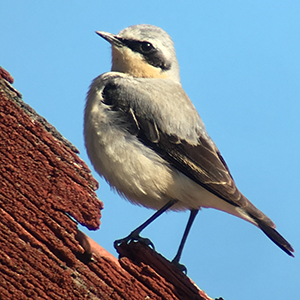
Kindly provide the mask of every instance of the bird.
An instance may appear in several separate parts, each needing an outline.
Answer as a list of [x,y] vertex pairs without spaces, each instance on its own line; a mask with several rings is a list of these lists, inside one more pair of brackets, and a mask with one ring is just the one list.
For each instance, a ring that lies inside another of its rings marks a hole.
[[154,25],[141,24],[127,27],[116,34],[96,30],[98,35],[110,43],[112,50],[112,70],[94,78],[87,94],[84,116],[84,134],[85,144],[89,158],[97,173],[105,179],[112,188],[131,203],[156,210],[154,214],[126,237],[115,241],[115,246],[132,241],[141,241],[154,248],[150,240],[140,236],[141,231],[165,211],[190,211],[190,216],[178,249],[172,263],[185,270],[184,266],[179,263],[186,240],[194,220],[201,208],[212,208],[223,211],[247,221],[259,228],[280,248],[292,257],[294,250],[288,241],[276,231],[274,222],[251,203],[239,190],[221,153],[207,132],[205,126],[196,109],[182,87],[178,63],[173,41],[167,32]]

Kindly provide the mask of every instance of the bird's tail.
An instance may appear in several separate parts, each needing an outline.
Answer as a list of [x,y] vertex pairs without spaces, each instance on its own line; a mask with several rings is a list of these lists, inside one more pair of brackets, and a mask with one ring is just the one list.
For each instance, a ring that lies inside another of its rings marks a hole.
[[273,228],[261,221],[256,219],[258,226],[274,243],[290,256],[294,257],[294,256],[292,252],[294,252],[294,250],[290,243]]
[[288,241],[275,230],[275,225],[270,218],[269,218],[254,206],[246,197],[242,195],[242,198],[244,206],[243,208],[246,213],[251,218],[252,218],[254,224],[262,230],[276,245],[289,255],[293,257],[294,257],[293,253],[291,253],[295,251]]

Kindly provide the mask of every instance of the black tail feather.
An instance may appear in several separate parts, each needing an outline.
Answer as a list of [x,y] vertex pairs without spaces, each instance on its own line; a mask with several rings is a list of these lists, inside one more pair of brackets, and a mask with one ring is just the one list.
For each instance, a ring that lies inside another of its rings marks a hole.
[[286,241],[284,237],[279,234],[275,229],[263,223],[256,220],[260,229],[279,247],[290,256],[294,257],[293,253],[291,253],[295,251],[294,250],[293,248],[288,241]]

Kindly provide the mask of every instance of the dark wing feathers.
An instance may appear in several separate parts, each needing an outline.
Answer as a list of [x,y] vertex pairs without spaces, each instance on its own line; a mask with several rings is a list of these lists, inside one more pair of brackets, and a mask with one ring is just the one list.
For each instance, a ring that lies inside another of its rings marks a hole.
[[169,141],[168,135],[161,133],[160,135],[160,139],[156,146],[164,150],[169,157],[168,161],[188,177],[207,189],[214,194],[227,201],[230,200],[227,194],[230,193],[230,198],[234,199],[231,204],[238,205],[234,202],[239,200],[239,196],[235,194],[237,190],[230,174],[219,159],[215,152],[211,151],[211,148],[207,147],[206,143],[202,143],[200,137],[198,145],[194,146],[184,140],[180,140],[180,143],[174,144]]
[[155,122],[148,120],[140,118],[139,117],[138,121],[142,130],[143,130],[143,134],[149,142],[155,144],[159,143],[160,137],[160,133]]

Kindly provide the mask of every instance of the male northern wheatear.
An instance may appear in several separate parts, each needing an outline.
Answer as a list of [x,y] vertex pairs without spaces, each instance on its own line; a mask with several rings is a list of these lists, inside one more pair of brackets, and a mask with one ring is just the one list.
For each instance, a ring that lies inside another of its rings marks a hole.
[[[89,157],[96,171],[120,194],[133,203],[158,210],[152,217],[135,230],[126,238],[116,241],[118,243],[143,239],[138,235],[149,223],[166,210],[191,210],[190,218],[179,248],[173,262],[178,264],[185,241],[195,216],[201,207],[218,209],[239,217],[257,226],[276,244],[289,255],[293,256],[293,248],[275,229],[274,223],[251,203],[237,188],[225,161],[213,141],[208,134],[201,119],[192,103],[181,86],[178,63],[172,39],[167,33],[160,28],[150,25],[136,25],[124,29],[117,35],[100,31],[96,32],[112,45],[112,70],[95,78],[88,93],[85,111],[84,128],[85,143]],[[142,240],[151,243],[146,238]]]

